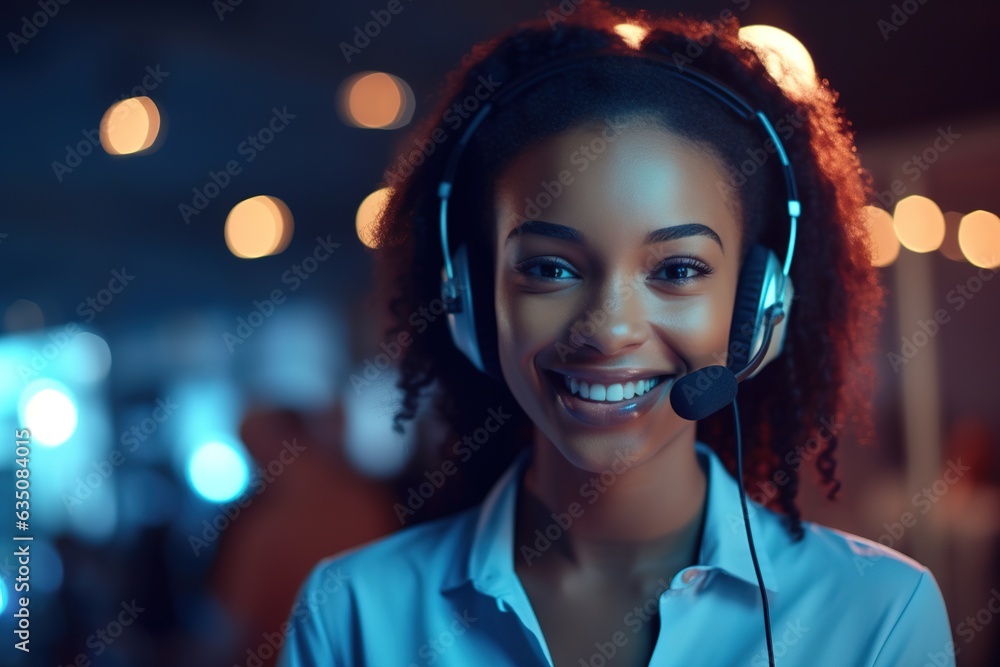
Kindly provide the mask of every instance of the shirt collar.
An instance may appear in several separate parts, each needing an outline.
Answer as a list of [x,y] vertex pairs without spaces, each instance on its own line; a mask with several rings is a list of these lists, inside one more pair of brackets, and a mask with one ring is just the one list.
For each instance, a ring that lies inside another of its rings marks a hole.
[[[515,577],[514,562],[514,520],[518,485],[531,459],[532,450],[528,448],[521,452],[490,490],[480,507],[467,557],[460,567],[451,569],[441,588],[442,593],[471,581],[476,589],[498,598],[512,591]],[[696,455],[707,476],[707,502],[698,565],[707,568],[716,568],[757,588],[757,580],[747,539],[737,483],[716,454],[707,444],[696,442]],[[761,527],[762,507],[748,498],[748,510],[758,562],[766,589],[778,592],[778,585],[767,549],[767,539]]]

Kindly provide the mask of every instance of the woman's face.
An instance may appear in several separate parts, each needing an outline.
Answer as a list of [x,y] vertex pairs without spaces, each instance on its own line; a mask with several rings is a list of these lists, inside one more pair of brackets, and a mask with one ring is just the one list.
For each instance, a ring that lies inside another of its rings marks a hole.
[[701,367],[724,363],[740,263],[740,226],[737,203],[728,197],[727,179],[717,160],[701,148],[648,123],[634,122],[616,127],[609,125],[579,127],[531,146],[509,163],[498,178],[495,202],[496,225],[495,296],[500,363],[509,388],[539,430],[576,467],[596,472],[607,470],[619,455],[640,463],[683,434],[693,438],[695,424],[679,418],[671,408],[668,392],[677,378]]

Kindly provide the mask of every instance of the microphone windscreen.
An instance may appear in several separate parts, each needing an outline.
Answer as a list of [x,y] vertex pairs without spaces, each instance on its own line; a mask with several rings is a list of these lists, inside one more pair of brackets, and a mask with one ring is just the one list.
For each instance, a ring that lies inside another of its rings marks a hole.
[[670,401],[675,413],[687,420],[698,421],[716,412],[729,404],[736,398],[738,386],[735,374],[725,366],[715,365],[699,369],[678,379],[671,388]]

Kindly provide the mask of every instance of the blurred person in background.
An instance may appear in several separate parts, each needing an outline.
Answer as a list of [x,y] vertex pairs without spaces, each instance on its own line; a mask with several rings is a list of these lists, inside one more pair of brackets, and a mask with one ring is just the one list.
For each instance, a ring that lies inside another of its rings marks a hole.
[[390,488],[357,472],[344,455],[345,414],[340,400],[325,412],[307,415],[289,409],[258,407],[247,410],[239,434],[253,458],[255,466],[267,469],[269,462],[282,461],[280,484],[270,484],[265,493],[258,493],[222,534],[211,574],[211,589],[244,630],[235,645],[240,647],[230,662],[241,664],[273,665],[288,628],[283,628],[298,586],[319,558],[387,534],[397,526],[392,511],[393,498]]

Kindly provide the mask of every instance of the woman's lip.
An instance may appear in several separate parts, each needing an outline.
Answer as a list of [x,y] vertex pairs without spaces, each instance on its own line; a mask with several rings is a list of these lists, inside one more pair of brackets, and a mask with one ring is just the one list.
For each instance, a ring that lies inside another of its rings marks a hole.
[[561,376],[567,376],[580,381],[585,381],[589,384],[597,383],[605,385],[614,384],[624,384],[628,382],[636,382],[640,380],[656,378],[672,375],[671,373],[648,370],[632,370],[604,371],[596,369],[564,370],[555,369],[542,369],[548,372]]
[[[640,381],[647,380],[656,380],[660,383],[666,381],[675,375],[667,373],[654,374],[650,373],[637,374],[630,378],[622,379],[620,376],[616,379],[603,379],[599,376],[593,376],[589,377],[586,375],[568,374],[558,371],[545,369],[543,372],[549,377],[553,384],[565,387],[566,377],[568,376],[581,383],[586,383],[589,385],[598,384],[609,387],[615,384],[625,385],[631,383],[637,386]],[[582,398],[577,393],[576,397],[582,400],[590,400]],[[634,398],[640,397],[637,393]]]
[[592,426],[611,426],[628,422],[639,418],[652,410],[666,396],[676,377],[670,376],[664,379],[649,391],[640,396],[613,402],[599,402],[587,400],[577,395],[572,395],[565,385],[561,374],[553,371],[544,374],[555,396],[556,402],[570,415],[579,421]]

